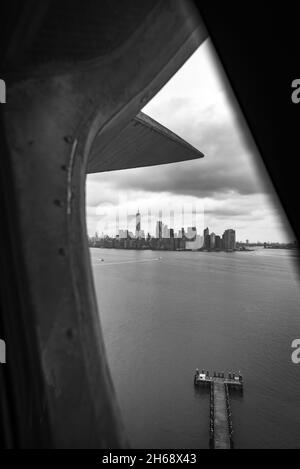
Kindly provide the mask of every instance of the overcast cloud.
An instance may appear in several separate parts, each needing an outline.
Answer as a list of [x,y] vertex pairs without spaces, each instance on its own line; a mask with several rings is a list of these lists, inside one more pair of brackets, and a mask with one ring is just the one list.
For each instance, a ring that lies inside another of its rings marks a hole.
[[[118,211],[120,218],[120,228],[126,228],[126,215],[132,215],[140,208],[144,230],[153,229],[159,209],[163,209],[166,218],[170,207],[175,210],[175,228],[179,228],[183,222],[187,225],[191,221],[192,207],[196,207],[201,215],[197,220],[199,230],[208,225],[212,231],[222,234],[225,229],[230,227],[237,230],[237,240],[264,241],[283,241],[292,239],[292,235],[288,232],[288,225],[245,123],[219,65],[212,46],[208,39],[192,56],[170,81],[146,107],[143,111],[174,132],[205,154],[205,159],[154,167],[89,175],[87,179],[87,224],[89,234],[113,230],[111,222],[107,222],[107,213],[112,219]],[[181,206],[185,207],[186,218],[182,221]]]

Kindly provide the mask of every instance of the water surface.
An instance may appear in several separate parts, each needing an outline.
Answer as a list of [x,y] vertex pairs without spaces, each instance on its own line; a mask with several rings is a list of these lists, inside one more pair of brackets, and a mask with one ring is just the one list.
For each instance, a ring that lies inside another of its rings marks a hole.
[[96,290],[109,363],[127,433],[133,448],[208,448],[209,398],[207,393],[196,392],[193,385],[193,374],[196,367],[220,371],[242,371],[245,379],[244,398],[231,397],[235,435],[235,446],[239,448],[300,448],[300,367],[291,363],[291,341],[300,337],[300,292],[294,252],[281,250],[258,250],[254,252],[234,253],[168,252],[113,250],[91,248],[91,256]]

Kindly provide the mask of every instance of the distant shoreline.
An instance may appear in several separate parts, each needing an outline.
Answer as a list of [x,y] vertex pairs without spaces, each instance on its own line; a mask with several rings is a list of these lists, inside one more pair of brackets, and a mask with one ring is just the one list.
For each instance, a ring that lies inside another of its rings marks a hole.
[[197,250],[185,249],[177,249],[173,250],[167,249],[162,249],[140,248],[122,248],[103,246],[89,246],[89,248],[104,249],[110,250],[115,249],[113,250],[132,251],[143,251],[164,252],[194,252],[209,253],[214,252],[219,253],[223,252],[227,253],[244,252],[253,252],[256,250],[254,249],[245,249],[241,250],[237,249],[233,250],[205,250],[201,249]]
[[[126,248],[102,246],[94,246],[90,245],[87,247],[92,248],[101,249],[127,251],[142,251],[165,252],[192,252],[211,253],[215,252],[216,253],[223,253],[221,252],[230,253],[234,253],[239,252],[243,253],[248,252],[254,252],[259,249],[246,249],[224,250],[208,250],[200,249],[196,250],[186,249],[177,249],[173,250],[167,249],[160,249],[142,248],[138,248],[130,247]],[[298,248],[294,247],[269,247],[265,248],[258,246],[262,251],[271,251],[269,250],[276,251],[280,250],[289,251],[293,251],[298,252]]]

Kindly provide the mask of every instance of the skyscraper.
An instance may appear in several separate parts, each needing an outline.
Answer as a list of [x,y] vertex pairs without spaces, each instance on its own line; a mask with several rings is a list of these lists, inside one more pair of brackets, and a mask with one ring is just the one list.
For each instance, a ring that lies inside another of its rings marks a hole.
[[162,222],[160,219],[158,222],[157,220],[156,229],[156,238],[157,238],[161,239],[162,237]]
[[216,235],[215,240],[215,249],[217,250],[221,250],[222,248],[222,241],[220,236],[218,235]]
[[216,241],[216,237],[215,233],[211,233],[210,236],[210,249],[215,249]]
[[210,249],[210,238],[209,229],[208,227],[204,230],[203,235],[203,243],[204,249]]
[[235,250],[236,246],[236,234],[235,230],[231,229],[228,229],[227,231],[226,229],[223,235],[223,248],[227,251],[231,251]]

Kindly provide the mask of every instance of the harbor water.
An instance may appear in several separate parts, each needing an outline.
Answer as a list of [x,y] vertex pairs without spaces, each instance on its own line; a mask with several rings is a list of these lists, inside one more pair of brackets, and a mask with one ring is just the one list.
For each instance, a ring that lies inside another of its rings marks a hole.
[[291,342],[300,337],[300,293],[297,266],[298,259],[296,251],[259,249],[252,252],[218,253],[120,250],[90,248],[95,287],[108,360],[123,420],[131,447],[138,448],[209,448],[209,393],[196,391],[192,382],[195,367],[211,371],[241,371],[245,380],[243,397],[236,395],[231,396],[235,448],[300,448],[300,366],[291,362]]

